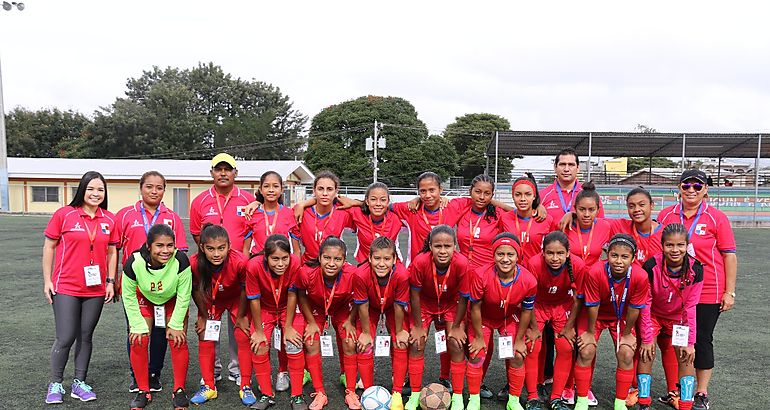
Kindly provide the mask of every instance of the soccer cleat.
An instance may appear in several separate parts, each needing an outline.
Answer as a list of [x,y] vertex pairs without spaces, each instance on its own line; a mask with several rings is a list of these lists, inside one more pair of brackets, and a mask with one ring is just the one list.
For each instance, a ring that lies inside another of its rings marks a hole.
[[588,405],[593,407],[598,405],[598,401],[592,391],[593,390],[589,390],[587,398],[588,400]]
[[228,380],[231,381],[240,386],[241,381],[241,377],[240,373],[229,372],[228,376]]
[[551,377],[544,380],[543,384],[548,385],[553,384],[553,378]]
[[415,392],[415,393],[411,394],[408,401],[407,402],[404,406],[404,410],[416,410],[420,409],[419,398],[419,394]]
[[[509,394],[509,397],[506,406],[506,410],[524,410],[524,408],[522,407],[518,396],[514,396]],[[528,410],[532,410],[530,409],[528,408]]]
[[327,395],[323,392],[310,393],[313,400],[309,406],[309,410],[320,410],[324,408],[328,403],[328,399]]
[[570,410],[570,407],[565,404],[561,399],[558,398],[551,401],[548,408],[551,410]]
[[651,410],[651,406],[646,404],[639,404],[638,406],[638,410]]
[[524,408],[526,410],[542,410],[543,403],[538,399],[531,399],[533,400],[528,400]]
[[675,409],[679,410],[679,394],[676,390],[672,390],[664,396],[659,397],[658,400],[663,403]]
[[628,409],[626,406],[625,400],[616,398],[614,401],[614,405],[613,409],[616,410],[626,410]]
[[281,392],[287,391],[290,387],[290,381],[288,372],[278,372],[276,379],[276,383],[275,385],[276,391]]
[[245,386],[239,391],[239,395],[243,404],[246,406],[250,406],[256,403],[257,400],[250,386]]
[[199,391],[189,400],[194,404],[199,405],[205,403],[210,400],[216,399],[218,397],[218,393],[216,389],[213,389],[206,385],[202,385],[204,386],[200,386]]
[[346,390],[345,393],[345,403],[350,410],[359,410],[362,408],[359,396],[354,391]]
[[138,391],[135,397],[131,402],[130,405],[131,410],[144,409],[152,400],[152,395],[150,392]]
[[304,370],[303,379],[303,386],[306,385],[312,381],[312,379],[308,370],[306,369]]
[[538,396],[542,402],[547,403],[550,397],[547,386],[544,384],[538,384],[537,387]]
[[188,398],[184,389],[180,387],[180,388],[176,389],[172,394],[172,400],[173,406],[176,410],[185,409],[189,407],[190,402]]
[[410,396],[412,392],[410,383],[408,375],[407,376],[405,379],[404,385],[402,389],[402,396]]
[[494,397],[494,393],[484,384],[482,384],[480,388],[480,397],[484,399],[490,399]]
[[447,379],[439,378],[438,383],[441,384],[448,389],[450,393],[453,393],[453,389],[452,386],[451,381]]
[[303,398],[301,395],[297,395],[299,396],[295,396],[291,397],[290,401],[291,407],[292,410],[308,410],[308,407]]
[[364,390],[364,387],[363,382],[361,378],[359,378],[356,384],[356,389]]
[[[453,394],[452,396],[450,408],[452,410],[464,410],[464,406],[463,395],[461,394]],[[390,408],[393,409],[393,407]]]
[[575,390],[571,388],[565,388],[560,399],[568,405],[572,405],[575,404]]
[[625,401],[627,407],[632,407],[638,403],[638,399],[639,391],[637,388],[631,387],[629,390],[628,395]]
[[61,383],[53,383],[53,382],[49,384],[47,393],[46,398],[46,404],[59,404],[63,402],[63,395],[66,393]]
[[150,392],[158,392],[162,391],[162,385],[160,381],[160,375],[158,374],[152,373],[149,378],[149,382]]
[[473,395],[469,395],[468,404],[466,407],[466,410],[479,410],[481,409],[480,402],[480,396],[479,394],[475,394]]
[[692,410],[710,410],[710,406],[708,396],[701,392],[695,394],[693,403]]
[[400,392],[396,392],[394,391],[391,395],[390,409],[393,410],[404,410],[404,406],[402,396]]
[[[214,378],[214,382],[215,384],[220,381],[222,380],[222,378],[221,374],[215,374]],[[202,386],[206,384],[203,378],[201,378],[199,382],[200,385]]]
[[496,396],[497,400],[502,401],[506,401],[507,403],[509,393],[509,389],[507,385],[505,387],[501,388],[498,392]]
[[139,392],[138,384],[137,384],[136,380],[132,378],[132,380],[129,386],[128,391],[130,393],[135,393]]
[[574,410],[588,410],[589,406],[587,397],[578,397],[576,398],[575,403]]
[[92,390],[91,386],[87,385],[85,382],[75,379],[71,387],[71,392],[70,396],[81,401],[85,402],[92,401],[97,399],[96,394]]
[[259,400],[252,404],[250,408],[253,409],[261,410],[265,410],[270,407],[271,407],[276,404],[274,397],[268,396],[266,395],[262,395]]

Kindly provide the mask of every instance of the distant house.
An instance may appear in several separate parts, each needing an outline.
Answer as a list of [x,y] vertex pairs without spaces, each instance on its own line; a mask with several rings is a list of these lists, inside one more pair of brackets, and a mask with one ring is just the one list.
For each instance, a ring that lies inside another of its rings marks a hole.
[[643,168],[625,177],[619,179],[617,183],[621,185],[678,185],[678,178],[681,172],[680,170],[673,168],[652,168],[652,171],[648,168]]
[[[29,158],[8,158],[10,212],[29,212],[52,213],[58,208],[70,202],[80,179],[85,172],[92,170],[102,173],[108,182],[109,198],[109,209],[114,212],[127,205],[132,204],[139,199],[139,179],[144,172],[154,170],[164,175],[167,181],[164,203],[179,213],[183,218],[188,216],[190,202],[199,193],[211,187],[210,160],[94,159]],[[281,175],[287,188],[284,196],[288,204],[304,199],[304,185],[311,185],[315,176],[301,161],[238,161],[237,185],[253,192],[258,187],[261,175],[268,170],[276,171]]]

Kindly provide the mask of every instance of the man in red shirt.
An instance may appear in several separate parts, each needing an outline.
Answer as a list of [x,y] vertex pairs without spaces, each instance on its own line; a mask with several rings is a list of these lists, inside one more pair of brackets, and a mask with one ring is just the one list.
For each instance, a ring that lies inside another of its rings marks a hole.
[[[556,179],[554,183],[540,190],[541,203],[545,208],[547,212],[553,219],[554,223],[558,224],[565,214],[574,210],[574,202],[575,196],[583,189],[577,178],[579,171],[579,159],[575,150],[571,148],[565,148],[556,155],[554,162],[554,171],[556,175]],[[604,211],[601,202],[599,205],[598,218],[604,218]]]
[[[231,155],[224,153],[219,153],[212,159],[210,173],[214,183],[212,187],[196,196],[190,204],[190,232],[198,245],[200,232],[204,223],[211,223],[224,226],[228,233],[232,248],[244,252],[247,256],[251,245],[250,231],[246,220],[243,216],[243,208],[255,200],[254,194],[236,187],[235,182],[238,172],[235,159]],[[237,347],[234,334],[234,324],[228,314],[228,323],[230,362],[228,366],[229,373],[228,379],[240,385],[240,371],[237,358]],[[218,357],[215,369],[216,379],[220,380],[221,365]]]

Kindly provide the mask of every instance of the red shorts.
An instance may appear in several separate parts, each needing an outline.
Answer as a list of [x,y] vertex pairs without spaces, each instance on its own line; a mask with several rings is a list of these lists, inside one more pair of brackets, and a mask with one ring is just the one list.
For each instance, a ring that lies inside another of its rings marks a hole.
[[[143,296],[139,290],[137,289],[136,293],[141,313],[144,318],[154,318],[154,309],[155,305]],[[170,317],[173,312],[175,305],[176,297],[173,297],[163,304],[166,318]]]
[[339,311],[331,313],[331,322],[330,324],[326,322],[326,318],[321,312],[321,314],[315,309],[312,313],[315,321],[319,327],[321,335],[327,327],[327,326],[331,326],[336,332],[337,338],[341,339],[345,337],[346,333],[343,328],[342,324],[349,318],[350,311],[340,309]]
[[421,310],[421,320],[423,328],[428,329],[431,323],[435,323],[435,327],[438,329],[446,329],[446,323],[452,323],[455,318],[457,307],[455,303],[451,308],[444,309],[440,312],[436,312],[436,313],[425,310]]
[[[284,310],[279,312],[275,311],[261,310],[263,332],[269,342],[268,345],[272,348],[272,336],[275,328],[277,327],[283,330],[286,318],[286,311]],[[297,308],[292,325],[292,326],[300,335],[304,335],[305,321],[303,316]],[[282,351],[285,351],[285,344],[283,341]],[[254,328],[252,323],[252,330]]]
[[[214,307],[211,317],[208,318],[211,320],[221,320],[223,314],[225,310],[227,310],[233,323],[236,321],[238,314],[239,306],[240,302],[239,298],[234,298],[230,300],[217,300],[215,304],[213,305]],[[207,303],[206,308],[207,313],[212,311],[212,305]],[[250,311],[247,309],[246,315],[250,317]]]
[[658,318],[653,315],[651,317],[651,337],[654,339],[661,335],[671,338],[673,335],[673,326],[680,324],[675,320],[666,319],[662,318]]
[[540,332],[543,332],[546,323],[550,323],[555,333],[561,332],[564,328],[568,321],[572,304],[560,305],[536,304],[534,311],[535,317],[537,321]]
[[[505,325],[498,328],[494,328],[482,325],[482,329],[485,345],[485,346],[489,346],[494,330],[498,330],[498,334],[505,336],[512,336],[515,338],[518,331],[518,326],[519,324],[517,320],[508,320]],[[472,328],[467,330],[468,338],[468,346],[472,343],[475,338],[475,333]],[[477,357],[484,358],[486,354],[486,348],[478,353]]]
[[[393,308],[385,313],[385,321],[384,325],[388,333],[391,337],[392,342],[395,344],[395,313]],[[369,310],[370,332],[373,337],[377,335],[379,330],[377,327],[380,319],[380,312],[371,309]],[[404,318],[402,326],[403,329],[408,331],[410,330],[409,317],[409,313],[405,311],[404,314]],[[361,321],[357,320],[356,326],[359,337],[362,332],[362,328]]]

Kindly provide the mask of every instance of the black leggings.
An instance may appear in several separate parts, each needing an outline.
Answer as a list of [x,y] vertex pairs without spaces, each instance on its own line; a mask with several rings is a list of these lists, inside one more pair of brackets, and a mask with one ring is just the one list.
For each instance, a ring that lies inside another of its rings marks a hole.
[[698,304],[696,307],[696,332],[694,368],[704,370],[712,369],[714,365],[713,334],[718,319],[720,315],[720,304]]
[[64,370],[69,357],[70,349],[75,341],[75,369],[74,378],[85,382],[92,351],[92,339],[95,328],[99,320],[104,303],[104,297],[80,297],[58,294],[53,296],[53,307],[55,323],[55,339],[51,353],[51,382],[62,383]]

